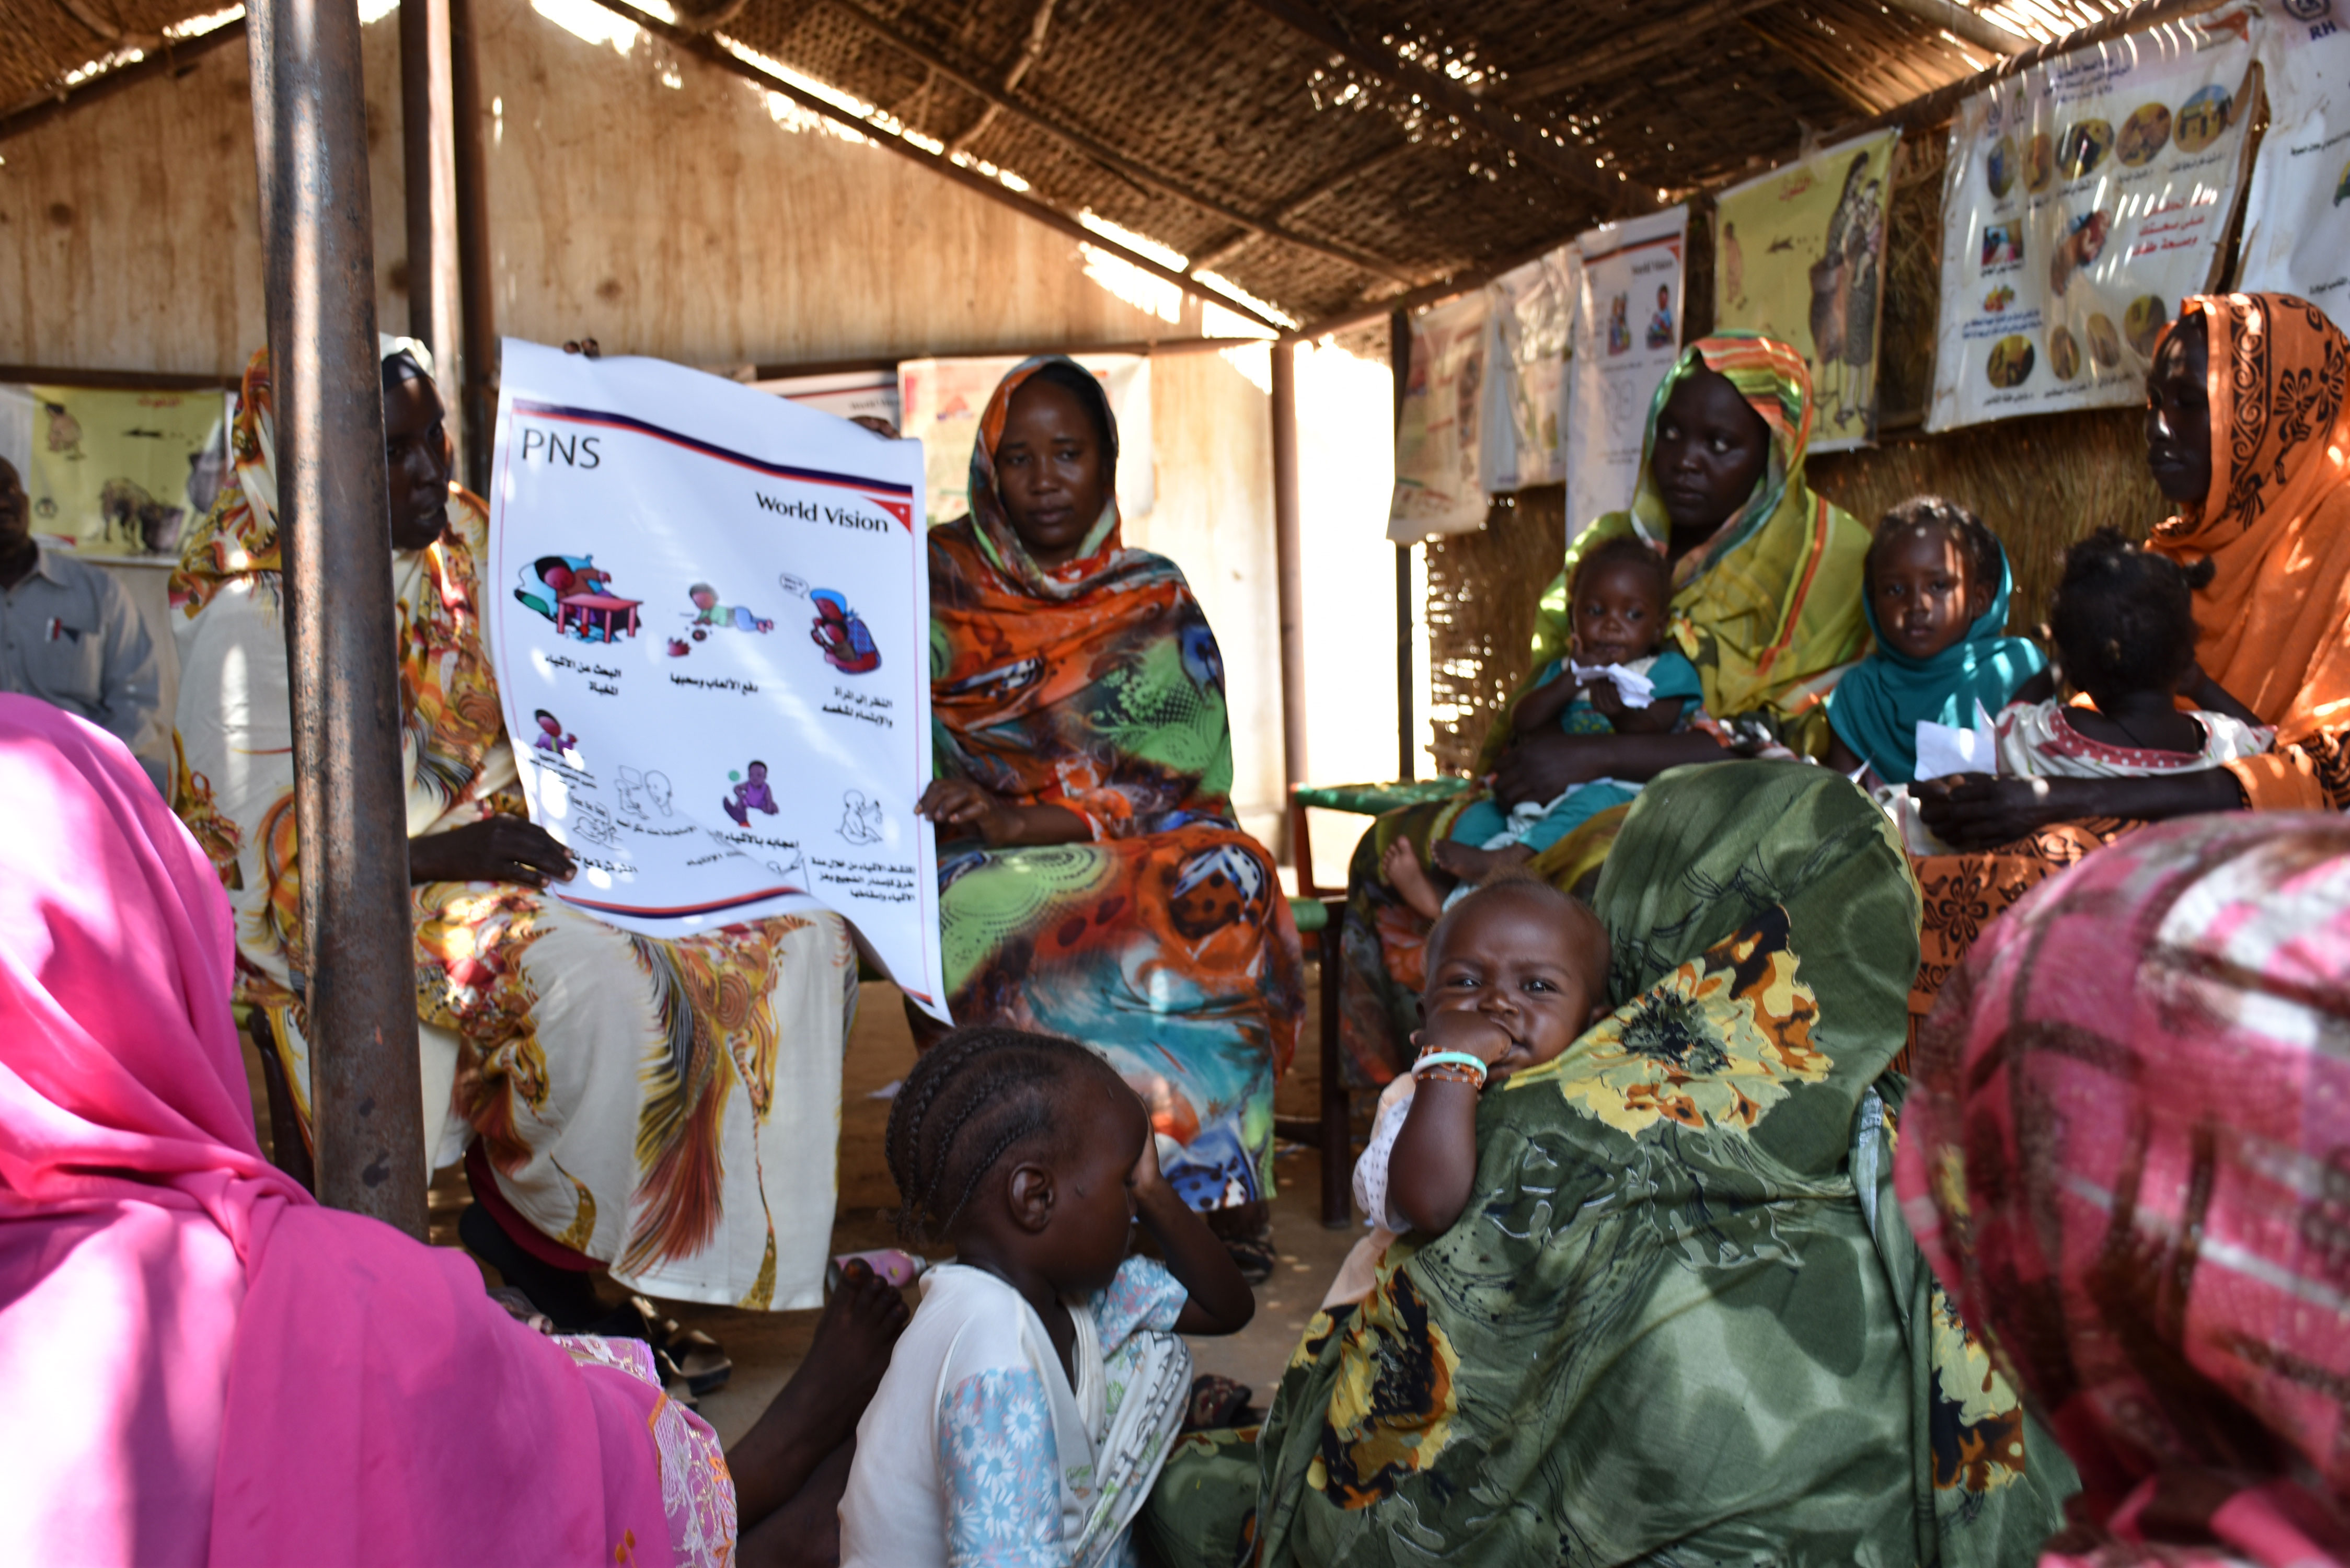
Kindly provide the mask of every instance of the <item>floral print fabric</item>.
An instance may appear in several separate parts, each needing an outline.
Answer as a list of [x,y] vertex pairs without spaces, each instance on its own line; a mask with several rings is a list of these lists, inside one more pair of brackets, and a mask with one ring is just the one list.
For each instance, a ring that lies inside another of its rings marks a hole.
[[858,1429],[858,1457],[841,1508],[845,1568],[935,1563],[965,1568],[1126,1568],[1135,1561],[1128,1526],[1155,1479],[1180,1420],[1191,1374],[1189,1352],[1172,1330],[1188,1294],[1160,1263],[1130,1257],[1099,1296],[1066,1303],[1076,1330],[1074,1385],[1038,1316],[1015,1289],[983,1269],[944,1264],[923,1278],[924,1301],[893,1354],[890,1367]]
[[1253,1538],[1267,1563],[2030,1563],[2074,1484],[2069,1467],[1990,1368],[1909,1239],[1890,1185],[1902,1081],[1886,1070],[1906,1037],[1905,990],[1915,967],[1916,894],[1882,815],[1843,779],[1799,763],[1734,762],[1665,774],[1635,804],[1598,883],[1596,907],[1612,940],[1611,1014],[1551,1063],[1515,1075],[1480,1104],[1475,1192],[1451,1231],[1397,1241],[1359,1307],[1310,1324],[1256,1443],[1184,1448],[1168,1466],[1150,1511],[1150,1540],[1172,1563],[1230,1563],[1232,1543]]

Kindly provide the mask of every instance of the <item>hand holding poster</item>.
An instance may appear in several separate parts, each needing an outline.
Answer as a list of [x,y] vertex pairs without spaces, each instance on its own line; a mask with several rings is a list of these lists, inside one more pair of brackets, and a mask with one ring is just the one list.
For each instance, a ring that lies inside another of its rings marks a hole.
[[2282,14],[2262,20],[2258,47],[2272,118],[2250,183],[2237,287],[2244,292],[2282,292],[2303,297],[2322,307],[2337,326],[2350,330],[2350,0],[2282,0]]
[[1716,324],[1721,328],[1750,328],[1793,346],[1804,355],[1811,370],[1815,412],[1810,452],[1817,453],[1858,448],[1875,438],[1877,353],[1882,305],[1887,206],[1898,130],[1887,130],[1837,144],[1725,192],[1716,202]]
[[845,916],[906,993],[943,1017],[933,835],[912,809],[931,774],[922,450],[718,378],[652,359],[579,358],[511,338],[504,344],[489,552],[495,673],[531,817],[572,849],[580,873],[549,893],[618,926],[668,938],[820,904]]
[[1569,409],[1566,462],[1566,535],[1569,541],[1602,514],[1629,506],[1637,484],[1648,408],[1657,389],[1679,355],[1688,208],[1679,205],[1581,234],[1574,248],[1580,260],[1578,293],[1568,369]]
[[2247,22],[2241,12],[2173,23],[2068,53],[1965,100],[1954,119],[1945,186],[1941,302],[1934,393],[1927,428],[1938,431],[2013,415],[2128,404],[2140,399],[2153,344],[2185,296],[2210,286],[2239,181],[2249,118]]

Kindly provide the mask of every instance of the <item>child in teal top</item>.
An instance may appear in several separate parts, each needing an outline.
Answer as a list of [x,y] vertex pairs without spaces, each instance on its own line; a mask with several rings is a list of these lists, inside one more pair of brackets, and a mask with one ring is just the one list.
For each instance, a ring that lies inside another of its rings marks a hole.
[[[1664,644],[1671,585],[1665,556],[1643,541],[1628,536],[1607,541],[1586,553],[1569,592],[1574,630],[1569,653],[1547,665],[1509,718],[1513,734],[1528,733],[1554,723],[1569,734],[1661,733],[1684,730],[1702,709],[1700,673],[1681,652]],[[1433,846],[1434,874],[1422,869],[1409,842],[1399,839],[1385,857],[1388,878],[1409,906],[1431,919],[1473,886],[1500,869],[1523,865],[1597,814],[1635,798],[1641,785],[1611,778],[1573,784],[1554,799],[1505,806],[1489,796],[1467,806],[1455,820],[1449,839]]]

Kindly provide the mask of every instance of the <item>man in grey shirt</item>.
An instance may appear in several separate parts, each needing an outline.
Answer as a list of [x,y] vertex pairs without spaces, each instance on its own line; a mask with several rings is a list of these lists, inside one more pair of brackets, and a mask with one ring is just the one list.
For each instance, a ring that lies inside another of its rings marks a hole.
[[0,458],[0,691],[34,696],[101,726],[138,750],[159,707],[159,673],[152,642],[125,589],[101,568],[41,546],[30,535],[30,505],[20,476],[12,463]]

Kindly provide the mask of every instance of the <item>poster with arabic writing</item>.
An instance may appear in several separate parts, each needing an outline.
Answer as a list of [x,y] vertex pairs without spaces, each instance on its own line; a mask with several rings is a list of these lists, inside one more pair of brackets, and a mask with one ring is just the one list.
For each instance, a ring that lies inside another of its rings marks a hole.
[[2211,285],[2241,175],[2251,104],[2250,21],[2239,11],[2157,27],[2066,54],[1965,100],[1954,119],[1945,186],[1941,302],[1934,390],[1927,427],[1938,431],[2023,414],[2128,404],[2140,399],[2153,346],[2184,297]]
[[509,338],[504,346],[487,561],[498,689],[531,816],[573,851],[580,873],[548,894],[621,928],[671,938],[820,905],[841,914],[906,994],[944,1018],[934,833],[913,807],[932,776],[922,448],[701,371],[648,358],[588,358]]
[[1676,206],[1586,232],[1573,247],[1578,259],[1578,296],[1572,333],[1566,478],[1566,534],[1569,541],[1604,514],[1628,507],[1637,488],[1649,404],[1681,351],[1688,206]]
[[2264,18],[2257,42],[2272,119],[2257,156],[2247,200],[2237,288],[2248,292],[2282,292],[2307,299],[2325,311],[2336,326],[2350,331],[2350,0],[2282,0],[2282,14]]

